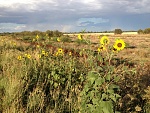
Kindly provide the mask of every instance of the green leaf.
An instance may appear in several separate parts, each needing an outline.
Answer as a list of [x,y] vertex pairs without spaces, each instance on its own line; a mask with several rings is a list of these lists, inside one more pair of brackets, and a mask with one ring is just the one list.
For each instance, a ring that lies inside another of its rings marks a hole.
[[99,86],[103,84],[103,78],[99,77],[99,78],[95,80],[95,86],[99,85],[97,86]]
[[110,95],[109,98],[115,102],[116,102],[117,99],[116,99],[115,95]]
[[110,81],[111,77],[111,75],[109,74],[106,76],[106,80]]
[[114,94],[114,90],[113,89],[109,89],[106,91],[110,94]]
[[55,82],[54,84],[54,88],[57,88],[58,84],[58,83]]
[[114,76],[114,81],[117,82],[120,80],[120,76]]
[[112,85],[109,85],[109,89],[118,90],[119,90],[119,86],[114,84],[110,84]]
[[113,113],[113,105],[112,101],[102,101],[103,107],[102,105],[103,109],[102,107],[104,113]]
[[104,93],[103,92],[101,99],[102,100],[107,100],[108,99],[108,95],[107,95]]
[[118,99],[122,97],[118,94],[115,94],[116,99]]
[[92,72],[92,71],[88,73],[88,78],[87,78],[91,83],[92,85],[97,78],[98,80],[98,74],[96,72]]

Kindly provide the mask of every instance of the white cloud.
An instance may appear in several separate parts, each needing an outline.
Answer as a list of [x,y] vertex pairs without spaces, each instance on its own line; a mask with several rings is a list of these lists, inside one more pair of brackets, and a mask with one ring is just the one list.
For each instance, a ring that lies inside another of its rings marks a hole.
[[[126,27],[129,22],[133,22],[129,24],[129,25],[135,22],[132,19],[135,19],[134,15],[138,15],[135,17],[137,17],[136,21],[145,20],[142,22],[147,22],[148,18],[150,18],[150,0],[0,0],[0,23],[6,23],[7,27],[9,25],[7,23],[11,23],[16,24],[13,30],[32,30],[37,29],[41,30],[52,29],[56,29],[64,31],[69,30],[67,31],[73,30],[83,27],[90,27],[91,29],[97,29],[98,24],[99,25],[103,26],[104,29],[106,25],[107,27],[108,28],[113,27],[117,25],[117,26],[121,26],[122,23]],[[144,17],[145,16],[141,17],[141,14],[148,14],[148,16]],[[126,24],[124,24],[124,23],[126,17]],[[25,28],[20,26],[25,25]],[[12,30],[12,27],[7,28]],[[0,26],[1,30],[3,26]],[[95,26],[97,27],[91,27],[89,26]],[[144,24],[142,25],[146,25],[148,24]]]

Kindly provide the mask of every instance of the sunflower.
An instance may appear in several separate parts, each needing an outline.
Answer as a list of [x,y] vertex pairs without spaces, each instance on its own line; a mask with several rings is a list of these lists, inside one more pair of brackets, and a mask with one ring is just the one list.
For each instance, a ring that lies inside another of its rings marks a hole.
[[31,40],[34,42],[35,40],[36,39]]
[[47,53],[46,51],[45,56],[48,56],[48,52]]
[[118,52],[116,48],[113,47],[112,51],[115,53]]
[[58,51],[59,54],[63,54],[63,49],[61,48],[59,48]]
[[28,53],[27,58],[30,59],[31,57],[30,53],[29,55]]
[[42,49],[42,54],[45,55],[47,53],[43,50]]
[[72,52],[69,52],[69,56],[72,56]]
[[125,42],[121,39],[117,39],[114,44],[113,46],[115,50],[116,49],[118,51],[123,50],[125,46]]
[[17,58],[18,60],[22,60],[22,56],[20,54]]
[[38,58],[41,58],[41,54],[38,54]]
[[60,42],[61,41],[60,38],[57,38],[57,41]]
[[78,34],[78,39],[81,40],[82,40],[82,35],[80,34]]
[[100,52],[106,50],[105,46],[102,45],[102,46],[98,48],[98,52]]
[[37,48],[40,48],[40,45],[36,45]]
[[38,34],[36,37],[37,41],[39,38]]
[[108,37],[107,36],[103,36],[100,40],[100,43],[103,45],[108,45],[109,43],[110,42]]
[[16,46],[16,44],[17,43],[13,42],[13,46]]

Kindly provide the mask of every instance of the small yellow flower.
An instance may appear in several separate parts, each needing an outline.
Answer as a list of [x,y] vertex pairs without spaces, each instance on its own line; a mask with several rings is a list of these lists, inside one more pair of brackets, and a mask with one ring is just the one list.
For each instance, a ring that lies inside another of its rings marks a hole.
[[34,42],[35,40],[36,39],[31,40]]
[[59,54],[57,51],[54,55],[54,56],[58,56]]
[[61,41],[60,38],[57,38],[57,41],[60,42]]
[[63,54],[63,49],[61,48],[59,48],[58,51],[59,54]]
[[29,55],[28,53],[27,58],[30,59],[31,57],[30,53]]
[[46,51],[45,56],[48,56],[48,52],[47,53]]
[[81,40],[82,40],[82,35],[80,34],[78,34],[78,39]]
[[42,49],[42,54],[45,55],[47,53],[43,50]]
[[109,43],[110,42],[108,37],[107,36],[103,36],[100,40],[100,43],[103,45],[108,45]]
[[40,48],[40,45],[35,46],[38,48]]
[[28,54],[25,54],[25,56],[26,58]]
[[38,54],[38,58],[41,58],[41,54]]
[[22,60],[22,56],[20,54],[17,58],[18,60]]
[[39,38],[38,34],[36,37],[37,41]]
[[105,46],[103,45],[98,48],[98,52],[100,52],[106,50]]
[[117,48],[117,51],[123,50],[125,46],[125,42],[121,39],[117,39],[114,44],[113,46],[116,50]]
[[72,56],[72,52],[69,52],[69,56]]
[[16,43],[14,41],[13,46],[16,46]]
[[113,52],[118,52],[116,48],[113,48]]

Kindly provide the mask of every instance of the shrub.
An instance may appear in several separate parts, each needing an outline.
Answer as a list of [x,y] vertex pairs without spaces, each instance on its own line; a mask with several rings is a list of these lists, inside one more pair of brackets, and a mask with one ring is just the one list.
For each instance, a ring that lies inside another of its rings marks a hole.
[[122,34],[123,31],[120,29],[115,29],[114,32],[114,34]]

